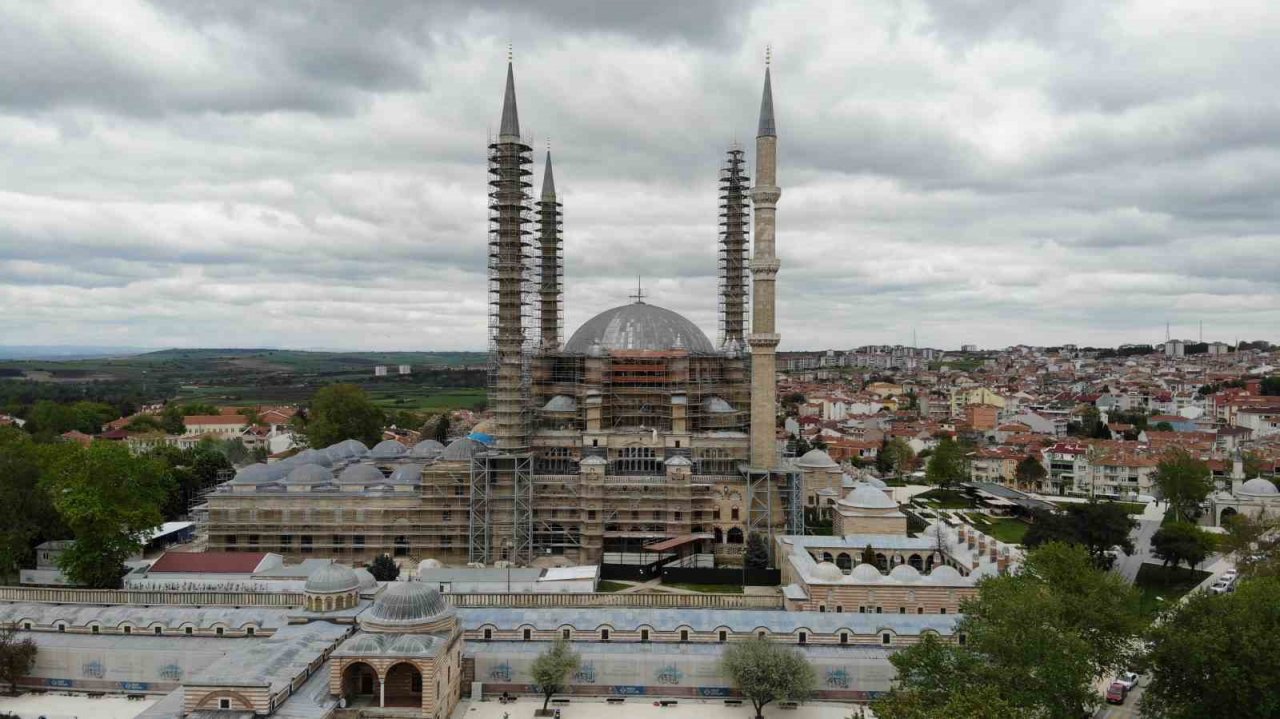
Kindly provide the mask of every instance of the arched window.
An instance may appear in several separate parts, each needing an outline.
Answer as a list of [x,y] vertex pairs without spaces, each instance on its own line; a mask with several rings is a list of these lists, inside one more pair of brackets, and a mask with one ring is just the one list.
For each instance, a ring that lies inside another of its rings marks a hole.
[[715,544],[722,544],[724,540],[723,532],[720,527],[715,527],[713,531],[714,539]]
[[732,527],[727,534],[727,541],[731,544],[742,544],[744,540],[743,531],[738,527]]
[[851,557],[848,553],[840,552],[836,558],[836,564],[841,570],[848,571],[852,569],[852,561]]

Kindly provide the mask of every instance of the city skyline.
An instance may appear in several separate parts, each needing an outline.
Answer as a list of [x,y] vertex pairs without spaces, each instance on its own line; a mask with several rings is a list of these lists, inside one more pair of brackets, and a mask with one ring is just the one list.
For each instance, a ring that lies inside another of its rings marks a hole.
[[727,144],[752,139],[764,47],[772,44],[787,222],[778,236],[780,351],[914,343],[932,347],[1140,343],[1182,337],[1227,342],[1267,338],[1280,319],[1274,184],[1280,175],[1265,68],[1280,62],[1280,52],[1264,40],[1280,27],[1280,14],[1261,3],[1218,15],[1141,3],[1068,5],[956,14],[944,3],[814,7],[807,14],[761,2],[740,13],[713,2],[651,15],[629,5],[576,14],[572,2],[541,6],[536,16],[494,4],[331,8],[328,21],[231,5],[212,10],[122,4],[98,13],[62,8],[6,8],[1,58],[12,67],[0,113],[0,326],[8,343],[479,351],[485,347],[483,144],[476,127],[496,133],[507,42],[513,42],[525,131],[536,146],[535,178],[549,139],[565,214],[566,332],[603,308],[627,303],[639,273],[650,301],[681,313],[714,335],[717,172]]

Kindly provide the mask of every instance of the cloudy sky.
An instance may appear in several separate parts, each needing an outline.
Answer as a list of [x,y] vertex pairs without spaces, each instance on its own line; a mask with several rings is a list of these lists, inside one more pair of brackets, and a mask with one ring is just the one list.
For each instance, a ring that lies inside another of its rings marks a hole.
[[780,142],[779,309],[784,351],[898,342],[937,346],[1159,341],[1170,321],[1176,336],[1224,340],[1280,337],[1280,7],[1272,0],[913,0],[842,2],[333,2],[265,3],[249,0],[144,3],[89,1],[0,5],[0,343],[435,350],[484,348],[485,338],[486,142],[498,124],[508,42],[513,43],[522,128],[540,152],[550,141],[566,220],[566,321],[570,330],[601,309],[626,302],[639,273],[652,301],[685,314],[715,337],[716,175],[727,144],[753,138],[766,45],[771,44]]

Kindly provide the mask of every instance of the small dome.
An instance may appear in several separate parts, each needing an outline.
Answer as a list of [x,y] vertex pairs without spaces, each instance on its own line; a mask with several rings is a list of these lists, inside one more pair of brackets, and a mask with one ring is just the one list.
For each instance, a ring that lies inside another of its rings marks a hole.
[[345,565],[333,563],[321,567],[312,573],[305,582],[305,593],[326,594],[343,593],[357,590],[361,584],[355,570]]
[[1275,495],[1280,494],[1277,489],[1276,485],[1266,479],[1258,477],[1244,482],[1239,489],[1239,494],[1248,494],[1257,496],[1264,495]]
[[715,414],[727,414],[737,412],[728,402],[718,396],[709,396],[704,399],[702,403],[702,408],[704,412]]
[[387,481],[382,472],[372,465],[366,464],[353,464],[344,469],[339,476],[337,481],[341,484],[358,484],[383,483]]
[[333,461],[330,455],[325,451],[318,450],[309,448],[295,455],[290,460],[295,464],[315,464],[323,466],[331,466]]
[[332,476],[331,471],[317,464],[303,464],[290,471],[285,480],[285,484],[292,485],[303,485],[308,486],[332,482]]
[[389,439],[380,442],[369,451],[369,456],[374,459],[393,459],[403,456],[407,450],[405,446],[396,440]]
[[361,567],[354,570],[356,576],[359,582],[359,588],[361,592],[375,590],[378,586],[378,582],[368,569]]
[[543,406],[542,411],[547,412],[575,412],[577,409],[577,402],[573,397],[566,395],[557,395],[553,397]]
[[594,466],[607,465],[609,461],[604,458],[596,455],[591,455],[580,460],[579,465],[582,466]]
[[664,460],[665,467],[687,467],[692,466],[693,463],[687,458],[681,455],[676,455]]
[[850,580],[854,582],[863,583],[876,582],[882,579],[883,575],[877,567],[872,564],[861,563],[854,567],[850,575]]
[[875,477],[872,477],[866,481],[869,483],[869,484],[877,489],[884,490],[888,488],[888,486],[885,482],[880,479]]
[[385,649],[385,654],[401,656],[428,655],[433,653],[432,645],[437,641],[429,635],[409,634],[403,634],[396,638]]
[[352,450],[345,440],[334,443],[324,449],[325,452],[335,459],[347,458],[352,456]]
[[391,630],[401,630],[431,621],[440,616],[452,614],[454,610],[443,598],[438,590],[427,584],[415,581],[389,583],[385,589],[378,595],[370,609],[360,617],[361,625],[370,625]]
[[444,451],[445,446],[438,441],[429,439],[420,441],[411,448],[409,453],[411,457],[420,458],[436,458]]
[[377,634],[358,634],[342,645],[338,650],[339,654],[377,655],[383,652],[385,642],[389,637]]
[[893,579],[903,582],[913,582],[918,581],[921,577],[920,572],[912,566],[908,564],[903,564],[897,566],[892,569],[889,576]]
[[389,478],[391,482],[405,483],[412,484],[421,483],[422,466],[415,464],[407,464],[399,467],[391,474]]
[[428,558],[419,562],[417,570],[418,575],[420,578],[425,569],[426,570],[438,569],[444,566],[439,560],[432,558]]
[[938,584],[953,583],[963,578],[957,569],[947,565],[940,566],[935,566],[932,570],[926,577],[931,581]]
[[232,484],[253,485],[273,481],[275,477],[269,466],[263,463],[257,463],[239,470],[231,481]]
[[812,449],[797,460],[797,465],[803,468],[818,469],[838,468],[838,464],[824,451],[820,449]]
[[817,564],[813,572],[814,579],[818,581],[833,582],[840,582],[844,577],[844,573],[835,563],[823,561]]
[[840,504],[860,509],[894,509],[898,506],[896,502],[887,496],[885,492],[865,483],[859,483],[854,489],[847,494],[845,498],[841,500]]
[[348,439],[340,443],[344,446],[344,450],[348,457],[363,457],[369,453],[367,446],[359,440],[353,439]]
[[470,460],[474,454],[484,450],[484,444],[468,437],[455,440],[448,445],[440,456],[440,459],[444,461],[463,461]]

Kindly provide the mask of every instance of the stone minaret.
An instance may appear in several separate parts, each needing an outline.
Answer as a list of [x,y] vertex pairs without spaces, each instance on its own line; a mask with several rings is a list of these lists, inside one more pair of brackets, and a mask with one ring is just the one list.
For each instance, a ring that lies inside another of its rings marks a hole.
[[562,269],[561,204],[557,202],[550,152],[548,148],[540,199],[538,203],[539,231],[538,257],[539,261],[539,324],[541,347],[545,350],[557,350],[562,342],[561,332],[563,291],[562,286]]
[[490,405],[494,412],[495,449],[518,452],[527,446],[528,380],[524,370],[527,357],[525,317],[530,294],[528,225],[531,221],[529,169],[531,148],[521,140],[512,67],[509,61],[499,135],[496,141],[489,145],[490,224],[488,248],[489,252],[490,342]]
[[751,449],[750,464],[753,469],[770,469],[776,465],[776,349],[780,338],[775,329],[775,285],[780,263],[775,254],[775,222],[776,206],[781,194],[776,178],[776,148],[777,142],[769,67],[767,62],[756,143],[756,183],[750,192],[754,210],[754,251],[749,267],[752,277],[752,331],[748,339],[751,350]]

